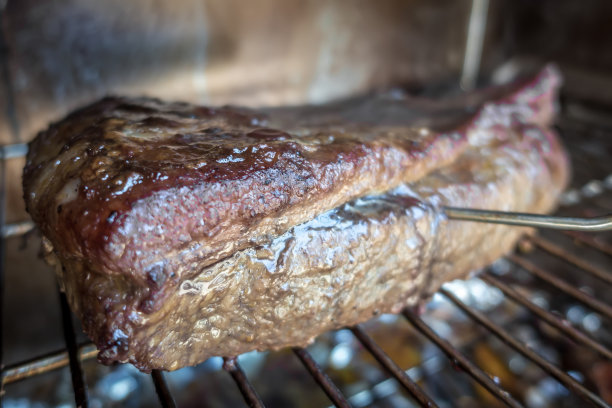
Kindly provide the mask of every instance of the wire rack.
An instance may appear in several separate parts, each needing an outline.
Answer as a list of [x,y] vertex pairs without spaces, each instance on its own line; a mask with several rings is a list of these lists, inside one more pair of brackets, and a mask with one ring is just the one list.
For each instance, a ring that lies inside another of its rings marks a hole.
[[[2,390],[6,384],[22,381],[69,365],[76,407],[88,407],[87,384],[81,364],[97,355],[95,346],[90,343],[78,344],[72,316],[64,294],[59,293],[65,349],[60,350],[1,368]],[[538,367],[588,404],[599,407],[609,407],[608,403],[592,389],[551,362],[511,334],[503,325],[496,322],[489,316],[464,302],[448,288],[443,287],[439,293],[474,322]],[[564,337],[593,351],[606,361],[612,360],[612,349],[571,324],[561,317],[537,304],[514,284],[510,284],[491,270],[486,270],[479,276],[487,285],[499,289],[505,296],[505,302],[512,302],[555,329]],[[436,332],[416,310],[406,309],[401,314],[417,332],[434,345],[460,370],[485,389],[502,404],[512,407],[522,406],[518,398],[503,388],[493,376],[481,368],[460,349]],[[608,257],[612,256],[612,246],[592,234],[558,231],[553,233],[571,238],[576,250],[569,251],[550,238],[539,236],[525,237],[519,246],[534,248],[560,260],[605,285],[612,284],[612,274],[598,265],[578,255],[582,248],[587,247]],[[552,290],[558,291],[598,313],[608,324],[612,319],[612,307],[604,301],[582,290],[519,251],[508,256],[507,261],[530,274]],[[410,374],[410,370],[403,370],[361,326],[349,327],[353,336],[386,372],[399,383],[418,405],[430,407],[438,406],[434,400]],[[34,227],[30,221],[6,225],[4,211],[6,179],[5,161],[25,155],[25,145],[7,145],[0,150],[0,194],[2,233],[0,237],[0,294],[4,293],[5,238],[24,235]],[[315,360],[308,350],[294,347],[292,351],[310,375],[336,407],[351,407],[350,400]],[[263,407],[264,403],[236,357],[223,357],[223,368],[235,383],[249,407]],[[584,188],[571,190],[565,195],[565,200],[584,209],[589,203],[589,199],[612,188],[612,178],[585,183]],[[175,407],[176,403],[162,372],[153,370],[151,378],[162,407]],[[595,210],[604,215],[607,209],[596,206]]]

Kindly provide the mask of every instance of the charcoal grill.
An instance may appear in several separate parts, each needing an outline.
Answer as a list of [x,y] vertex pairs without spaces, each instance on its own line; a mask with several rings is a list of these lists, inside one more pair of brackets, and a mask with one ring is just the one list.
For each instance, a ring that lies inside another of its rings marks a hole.
[[[28,360],[2,368],[2,386],[19,381],[25,381],[37,375],[69,365],[76,406],[88,407],[87,382],[80,363],[97,355],[92,343],[78,344],[72,317],[64,294],[59,292],[65,348],[49,354],[33,357]],[[580,255],[585,247],[598,252],[608,257],[612,256],[612,246],[599,234],[559,231],[542,236],[526,237],[518,247],[531,247],[536,254],[545,253],[573,267],[575,274],[586,274],[607,286],[612,283],[612,274],[604,268]],[[474,321],[524,357],[581,399],[594,406],[605,407],[610,406],[595,390],[550,362],[507,330],[506,325],[496,323],[490,316],[469,305],[447,287],[443,287],[437,296],[443,296]],[[557,314],[537,304],[526,295],[520,283],[509,280],[507,274],[502,276],[489,268],[479,278],[488,285],[498,289],[505,295],[505,302],[512,302],[532,313],[534,317],[554,328],[565,340],[574,342],[597,353],[603,360],[610,361],[612,357],[609,341],[601,341],[578,329]],[[505,390],[494,377],[481,368],[457,347],[437,333],[425,320],[427,312],[422,315],[414,310],[405,309],[402,316],[423,336],[436,346],[454,365],[505,405],[513,407],[523,406],[518,398]],[[612,319],[612,306],[604,299],[600,299],[570,283],[548,266],[538,261],[541,257],[519,251],[505,258],[509,263],[541,280],[547,288],[574,299],[595,312],[608,324]],[[421,406],[437,406],[432,396],[410,376],[410,369],[404,370],[384,351],[361,325],[348,328],[362,346],[399,385]],[[561,208],[561,213],[583,216],[606,213],[605,200],[612,196],[610,178],[584,180],[583,175],[577,175],[576,187],[563,196],[567,205]],[[335,406],[351,407],[351,400],[319,365],[308,350],[294,347],[293,352]],[[223,357],[223,369],[232,377],[249,407],[260,407],[265,405],[236,357]],[[565,115],[559,122],[562,135],[574,134],[573,138],[565,139],[573,152],[573,143],[582,143],[589,132],[608,135],[609,129],[593,123],[585,124]],[[162,407],[177,406],[161,371],[154,371],[151,376]],[[5,224],[2,214],[2,243],[0,261],[4,267],[4,242],[6,238],[27,234],[33,227],[31,223]],[[25,145],[8,145],[2,147],[0,200],[4,200],[5,180],[4,166],[6,161],[25,154]],[[571,251],[557,242],[562,237],[571,238],[574,247]],[[582,161],[585,153],[580,152]]]

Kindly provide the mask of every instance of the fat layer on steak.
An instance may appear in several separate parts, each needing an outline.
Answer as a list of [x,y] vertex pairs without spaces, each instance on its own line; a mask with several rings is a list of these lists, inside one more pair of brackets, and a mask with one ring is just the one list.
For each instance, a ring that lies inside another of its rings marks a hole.
[[108,98],[73,113],[40,134],[31,144],[24,175],[24,190],[28,210],[42,231],[51,261],[56,264],[60,281],[86,332],[98,346],[102,362],[129,361],[142,370],[178,368],[198,363],[213,355],[234,355],[251,350],[303,345],[326,330],[363,321],[376,314],[395,311],[429,297],[442,283],[483,267],[510,250],[523,229],[445,220],[438,208],[443,205],[535,212],[550,212],[568,177],[568,161],[550,126],[559,78],[550,66],[534,78],[512,87],[471,95],[461,103],[439,103],[381,96],[322,107],[274,109],[261,113],[226,107],[216,109],[142,98]]

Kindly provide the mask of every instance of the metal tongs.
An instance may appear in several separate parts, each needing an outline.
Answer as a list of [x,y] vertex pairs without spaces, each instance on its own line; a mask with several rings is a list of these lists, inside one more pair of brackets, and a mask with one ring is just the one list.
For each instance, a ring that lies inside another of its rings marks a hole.
[[443,207],[443,210],[448,219],[491,223],[542,228],[591,232],[612,230],[612,215],[608,215],[590,218],[581,218],[554,216],[526,213],[486,210],[451,207]]

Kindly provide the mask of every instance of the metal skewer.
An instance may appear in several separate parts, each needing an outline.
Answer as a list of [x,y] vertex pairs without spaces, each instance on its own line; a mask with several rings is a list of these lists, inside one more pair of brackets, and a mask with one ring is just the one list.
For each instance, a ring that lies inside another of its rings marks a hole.
[[473,209],[450,207],[443,207],[444,212],[449,219],[502,224],[543,228],[579,231],[588,231],[592,232],[612,230],[612,215],[590,218],[585,218],[565,217],[513,212]]

